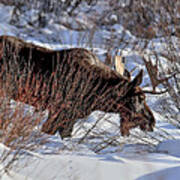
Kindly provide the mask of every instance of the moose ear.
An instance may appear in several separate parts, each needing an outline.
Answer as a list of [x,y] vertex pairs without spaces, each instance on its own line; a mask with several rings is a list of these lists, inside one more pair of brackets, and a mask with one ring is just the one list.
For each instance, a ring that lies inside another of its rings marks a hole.
[[141,70],[135,78],[129,83],[127,92],[130,92],[133,88],[138,86],[142,83],[143,75],[143,70]]
[[131,82],[134,87],[138,86],[142,83],[143,77],[143,70],[141,69],[137,76],[136,76],[132,82]]

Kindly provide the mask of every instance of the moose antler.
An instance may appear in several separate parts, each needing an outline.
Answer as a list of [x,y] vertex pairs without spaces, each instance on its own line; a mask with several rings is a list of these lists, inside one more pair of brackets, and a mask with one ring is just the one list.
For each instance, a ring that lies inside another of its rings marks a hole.
[[147,61],[144,56],[142,58],[145,64],[147,71],[149,75],[153,90],[152,91],[148,91],[144,90],[143,92],[145,93],[158,94],[166,93],[167,91],[167,90],[159,92],[156,92],[156,88],[158,85],[164,83],[162,82],[166,82],[175,75],[174,74],[174,73],[168,77],[163,78],[159,79],[158,76],[158,63],[156,58],[156,62],[154,66],[152,62],[150,59]]
[[167,88],[166,90],[160,91],[159,92],[155,91],[151,90],[153,91],[145,90],[143,90],[143,93],[147,94],[151,94],[158,95],[163,94],[169,91],[168,90]]
[[123,57],[116,55],[114,61],[115,59],[115,69],[120,75],[124,76],[125,66],[124,62],[125,64]]
[[114,59],[115,63],[115,69],[117,73],[124,77],[128,79],[129,82],[131,79],[131,72],[128,71],[125,67],[125,58],[121,56],[117,55],[116,55]]

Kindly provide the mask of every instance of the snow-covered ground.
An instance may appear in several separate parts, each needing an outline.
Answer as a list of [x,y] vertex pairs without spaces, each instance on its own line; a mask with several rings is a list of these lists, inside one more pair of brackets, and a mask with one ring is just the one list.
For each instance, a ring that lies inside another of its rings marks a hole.
[[12,170],[9,176],[5,173],[2,177],[3,180],[8,180],[12,179],[15,180],[36,179],[40,179],[75,180],[107,180],[111,179],[116,180],[125,180],[123,179],[132,180],[153,180],[157,180],[161,179],[166,180],[178,179],[180,175],[180,155],[180,151],[178,147],[180,147],[180,140],[176,140],[172,141],[167,141],[160,144],[157,149],[158,151],[157,153],[153,152],[149,153],[149,147],[141,144],[137,145],[127,145],[122,152],[102,155],[98,155],[89,151],[86,149],[81,149],[81,153],[77,152],[65,152],[41,154],[42,153],[36,154],[26,155],[20,162],[19,166],[14,171]]
[[[137,129],[131,131],[131,137],[121,137],[119,131],[119,116],[116,114],[108,114],[104,115],[88,138],[82,143],[78,143],[81,138],[86,132],[90,128],[96,123],[101,114],[100,112],[95,112],[85,121],[83,125],[77,123],[74,128],[72,139],[61,140],[60,135],[52,136],[43,135],[42,138],[46,138],[47,142],[40,146],[34,151],[25,151],[10,172],[10,174],[4,173],[0,171],[0,178],[4,180],[27,180],[31,179],[44,180],[44,179],[51,180],[107,180],[111,179],[114,180],[162,180],[172,180],[179,179],[180,175],[180,130],[168,123],[163,115],[157,107],[157,97],[150,94],[147,98],[148,103],[152,109],[157,121],[156,127],[154,133],[144,133]],[[9,24],[9,17],[12,12],[12,8],[0,5],[0,34],[17,35],[20,31]],[[112,136],[119,136],[115,145],[110,144],[102,149],[97,149],[102,147],[104,139],[101,137],[92,138],[94,132],[101,134],[106,131],[106,140]],[[46,47],[57,49],[72,47],[73,41],[71,45],[50,45],[42,43],[29,37],[26,37],[27,40]],[[131,70],[135,65],[141,68],[145,68],[138,62],[138,58],[133,63],[128,57],[127,60],[127,65]],[[0,157],[3,157],[3,153],[9,152],[9,148],[0,143]],[[129,54],[128,51],[124,51],[124,55],[132,56],[136,58],[136,53]],[[146,84],[148,79],[145,73],[143,84]],[[103,49],[96,49],[98,53],[102,53]],[[13,157],[14,151],[9,156],[9,158]],[[4,164],[0,164],[0,170],[2,169]],[[157,40],[157,46],[160,47],[160,43]],[[64,35],[68,32],[64,31]],[[105,121],[105,119],[109,119],[109,121]],[[118,29],[121,27],[114,27]],[[73,37],[77,36],[75,33]],[[162,98],[165,96],[161,94]]]

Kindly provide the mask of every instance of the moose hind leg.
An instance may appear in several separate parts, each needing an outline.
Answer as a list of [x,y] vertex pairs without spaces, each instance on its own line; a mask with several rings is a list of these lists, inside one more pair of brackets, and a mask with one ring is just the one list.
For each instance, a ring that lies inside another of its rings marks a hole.
[[67,137],[71,137],[72,129],[73,131],[73,126],[75,122],[75,120],[67,117],[67,113],[65,116],[62,112],[54,118],[53,113],[49,112],[48,120],[44,123],[42,127],[42,131],[48,134],[54,135],[54,134],[58,131],[62,139]]
[[50,121],[47,120],[43,125],[41,131],[47,134],[53,135],[57,132],[58,128],[53,125],[54,123]]
[[46,122],[43,123],[41,131],[47,134],[53,135],[57,132],[59,127],[58,125],[59,121],[58,123],[59,117],[57,118],[53,118],[51,114],[51,112],[49,112],[48,119],[47,118]]
[[60,135],[62,139],[67,137],[71,137],[71,136],[73,129],[74,124],[74,120],[64,120],[64,122],[58,129]]

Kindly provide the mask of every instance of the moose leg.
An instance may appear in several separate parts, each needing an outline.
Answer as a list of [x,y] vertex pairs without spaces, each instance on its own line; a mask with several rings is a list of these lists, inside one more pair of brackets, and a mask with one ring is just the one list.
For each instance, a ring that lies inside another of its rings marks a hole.
[[0,119],[0,129],[4,128],[3,127],[3,121],[4,120]]
[[67,137],[71,137],[72,132],[73,130],[74,120],[65,120],[62,126],[58,128],[59,133],[62,139]]
[[42,129],[43,132],[48,134],[53,135],[58,131],[62,139],[66,137],[70,137],[73,129],[74,122],[75,122],[74,120],[70,120],[65,117],[61,117],[61,115],[59,115],[55,118],[51,117],[51,113],[49,113],[49,117],[47,121],[43,124]]
[[46,122],[43,123],[41,131],[47,134],[54,135],[58,130],[58,125],[57,127],[58,120],[57,122],[58,119],[57,118],[53,118],[51,111],[49,111],[48,118],[46,121]]
[[47,134],[54,135],[57,131],[58,129],[53,126],[54,122],[53,124],[52,122],[47,120],[43,125],[41,131]]
[[[6,99],[1,99],[1,106],[2,110],[1,108],[1,113],[4,114],[4,112],[9,111],[10,108],[11,110],[11,104],[10,100],[11,102],[10,98],[4,98]],[[0,121],[0,130],[4,129],[8,129],[7,128],[9,124],[6,120],[7,119],[3,116],[1,116]]]

